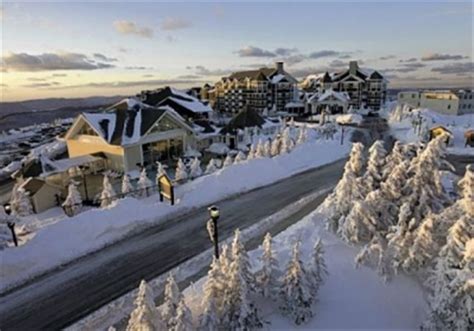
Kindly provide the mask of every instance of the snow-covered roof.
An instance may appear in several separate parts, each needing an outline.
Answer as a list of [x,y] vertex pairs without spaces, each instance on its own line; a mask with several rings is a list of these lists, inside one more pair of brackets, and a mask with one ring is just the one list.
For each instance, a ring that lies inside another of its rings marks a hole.
[[289,108],[304,107],[304,103],[300,101],[292,101],[294,102],[290,102],[285,105],[285,108]]
[[220,155],[226,155],[229,151],[230,150],[228,146],[226,144],[222,143],[212,143],[207,150],[209,152]]
[[212,112],[212,110],[210,106],[203,103],[198,100],[199,99],[193,98],[194,99],[189,98],[189,100],[186,100],[173,97],[170,97],[170,100],[172,100],[180,105],[189,109],[196,113],[207,113]]
[[309,99],[308,102],[313,102],[317,101],[318,102],[322,102],[326,100],[331,97],[332,97],[342,102],[347,102],[351,101],[349,95],[345,92],[337,92],[331,89],[330,89],[325,92],[321,94],[317,93],[313,94]]
[[47,160],[44,158],[41,159],[41,161],[44,171],[41,175],[42,176],[50,175],[54,173],[59,173],[64,172],[71,168],[80,166],[81,165],[87,164],[102,160],[102,158],[98,156],[90,155],[81,156],[70,158],[55,160]]
[[276,75],[272,77],[271,81],[272,81],[273,84],[278,83],[283,80],[286,79],[286,76],[282,74],[276,74]]

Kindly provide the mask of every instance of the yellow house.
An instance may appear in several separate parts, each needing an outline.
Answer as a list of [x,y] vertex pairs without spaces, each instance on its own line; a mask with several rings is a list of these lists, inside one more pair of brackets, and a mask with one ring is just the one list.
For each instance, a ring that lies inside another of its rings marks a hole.
[[192,124],[183,119],[178,113],[168,106],[152,107],[133,99],[126,99],[111,107],[108,111],[101,113],[82,113],[74,122],[65,137],[70,158],[102,152],[106,160],[107,168],[122,172],[127,172],[138,169],[142,165],[149,165],[158,161],[168,163],[182,156],[184,150],[189,147],[195,148],[196,142],[195,129]]
[[446,128],[443,126],[438,125],[430,129],[429,134],[430,132],[430,140],[431,140],[439,136],[446,135],[446,144],[449,144],[450,138],[452,135],[451,131]]

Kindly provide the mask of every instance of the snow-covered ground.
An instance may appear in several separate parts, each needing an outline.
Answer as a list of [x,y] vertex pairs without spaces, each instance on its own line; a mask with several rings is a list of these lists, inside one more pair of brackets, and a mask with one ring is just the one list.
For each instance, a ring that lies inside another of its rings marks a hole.
[[[201,177],[176,188],[176,206],[158,202],[156,195],[140,200],[128,198],[117,201],[106,209],[90,209],[70,218],[63,217],[53,210],[50,218],[44,218],[40,215],[29,216],[25,223],[39,225],[31,228],[31,239],[23,246],[0,251],[0,257],[2,261],[0,290],[3,290],[38,274],[105,246],[140,228],[156,224],[200,206],[205,206],[215,201],[265,185],[295,174],[339,159],[348,154],[350,143],[347,138],[344,145],[340,145],[339,139],[336,134],[333,140],[311,139],[307,142],[297,146],[288,154],[280,155],[273,158],[263,158],[247,161],[224,168],[210,175]],[[40,226],[45,223],[49,223],[49,226]]]
[[[453,138],[448,148],[448,153],[455,154],[474,155],[474,147],[465,146],[465,139],[464,134],[466,131],[474,129],[474,114],[457,115],[443,115],[429,109],[415,109],[410,112],[404,112],[401,119],[388,115],[388,123],[390,127],[391,133],[397,140],[406,143],[422,141],[427,139],[427,131],[432,128],[441,125],[451,131]],[[413,122],[419,115],[422,119],[421,132],[414,127]]]
[[[313,309],[314,317],[308,324],[296,326],[288,319],[281,315],[276,305],[266,303],[262,318],[270,323],[263,329],[274,330],[341,329],[393,329],[416,330],[424,319],[426,306],[423,289],[415,280],[404,276],[397,277],[389,283],[384,283],[374,270],[363,267],[359,269],[354,268],[354,257],[359,249],[350,247],[324,228],[325,213],[322,208],[309,215],[274,238],[273,246],[276,252],[280,267],[285,266],[290,257],[292,245],[297,240],[301,240],[301,261],[309,261],[314,244],[318,237],[322,239],[325,249],[325,258],[329,273],[326,281],[319,291],[318,300]],[[203,278],[185,290],[186,300],[195,317],[201,310],[199,306],[202,298],[202,288],[205,278]],[[259,248],[249,253],[253,267],[260,268],[259,259],[263,249]]]

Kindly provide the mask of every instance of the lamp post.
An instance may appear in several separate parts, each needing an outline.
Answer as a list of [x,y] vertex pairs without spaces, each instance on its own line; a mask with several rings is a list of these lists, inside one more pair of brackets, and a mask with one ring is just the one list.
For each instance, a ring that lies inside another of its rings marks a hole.
[[215,255],[216,259],[219,259],[218,235],[218,231],[217,220],[218,220],[220,216],[220,212],[218,207],[216,206],[212,206],[208,208],[208,210],[211,218],[209,219],[207,223],[207,227],[208,233],[212,242],[213,242],[214,246]]
[[[18,243],[15,231],[15,222],[12,220],[7,220],[7,225],[10,230],[12,234],[12,238],[15,245],[16,246],[18,246]],[[11,205],[9,204],[5,204],[4,207],[5,212],[7,216],[10,216],[12,211],[11,209]]]

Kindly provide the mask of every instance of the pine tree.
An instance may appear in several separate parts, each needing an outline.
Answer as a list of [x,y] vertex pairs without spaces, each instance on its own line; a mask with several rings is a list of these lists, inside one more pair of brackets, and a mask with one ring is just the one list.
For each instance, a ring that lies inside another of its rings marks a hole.
[[445,259],[448,266],[452,268],[460,268],[462,264],[462,261],[466,252],[466,245],[469,240],[474,237],[474,222],[472,218],[468,215],[464,215],[450,228],[447,237],[446,243],[443,247],[440,252],[440,258]]
[[367,183],[367,193],[375,189],[378,189],[383,178],[383,171],[385,163],[385,158],[387,153],[381,140],[377,140],[369,149],[369,155],[367,164],[367,168],[365,176],[365,180]]
[[191,163],[189,175],[190,178],[193,179],[202,176],[202,171],[200,163],[200,161],[198,158],[194,158],[192,162]]
[[16,188],[16,193],[15,191],[14,197],[11,202],[11,207],[13,215],[22,216],[27,216],[32,214],[33,213],[33,209],[29,195],[29,191],[28,193],[22,186]]
[[237,229],[232,246],[232,256],[233,260],[230,265],[229,269],[227,286],[223,298],[223,310],[222,315],[224,326],[229,330],[245,330],[259,328],[263,326],[258,309],[250,297],[250,292],[253,287],[253,283],[250,278],[250,267],[247,254],[244,247],[240,242],[240,233]]
[[465,212],[472,217],[474,217],[474,202],[473,204],[474,198],[474,167],[471,165],[467,165],[465,173],[463,177],[459,182],[458,186],[461,192],[461,198],[458,203]]
[[129,331],[165,331],[166,327],[158,311],[155,306],[153,299],[154,298],[152,290],[144,280],[142,280],[139,287],[137,296],[134,302],[135,307],[130,316],[126,330]]
[[391,153],[387,156],[385,166],[383,170],[383,178],[387,178],[397,165],[407,160],[407,159],[404,152],[404,148],[403,144],[399,141],[396,141],[393,146]]
[[233,164],[233,160],[231,156],[228,154],[225,159],[223,165],[223,167],[231,166]]
[[62,205],[67,211],[69,213],[72,215],[76,214],[81,210],[82,206],[82,199],[76,185],[77,185],[76,182],[72,181],[71,182],[68,187],[68,194],[63,204]]
[[256,158],[261,158],[266,157],[266,154],[264,142],[261,140],[260,139],[256,148],[256,155],[255,153]]
[[349,158],[349,162],[352,168],[353,172],[356,177],[358,177],[362,176],[364,167],[366,162],[365,159],[364,149],[364,145],[361,143],[353,143]]
[[227,278],[226,278],[229,272],[231,263],[232,263],[232,255],[229,247],[227,244],[223,244],[221,253],[219,259],[220,268],[221,272],[221,278],[222,282],[225,282]]
[[256,146],[253,142],[250,147],[250,149],[247,156],[247,160],[251,160],[256,158]]
[[272,157],[279,155],[280,150],[281,140],[277,135],[272,141],[271,146],[271,150],[270,152]]
[[307,274],[300,259],[300,243],[296,242],[293,248],[292,258],[288,264],[285,274],[281,281],[282,284],[280,294],[282,304],[281,309],[283,313],[287,315],[298,325],[308,322],[312,316],[312,309],[311,309],[314,299],[311,294],[310,283],[309,283]]
[[324,247],[322,242],[320,238],[318,238],[314,246],[312,254],[311,277],[311,283],[314,295],[318,293],[320,287],[324,282],[325,277],[327,277],[328,273],[327,268],[324,257]]
[[205,171],[205,174],[210,174],[216,171],[217,171],[218,167],[217,167],[215,159],[211,159],[208,164]]
[[187,306],[184,300],[184,298],[181,298],[177,307],[176,314],[176,316],[174,320],[172,331],[192,331],[194,330],[192,322],[192,317],[191,312]]
[[297,141],[296,143],[299,145],[299,144],[303,144],[306,140],[304,129],[304,127],[299,127]]
[[130,177],[128,174],[125,174],[122,179],[121,189],[121,193],[125,196],[129,195],[130,193],[134,191],[133,185],[131,184]]
[[137,187],[140,193],[140,196],[144,197],[148,196],[148,191],[153,185],[152,181],[148,178],[146,169],[147,168],[143,167],[140,173],[140,176],[137,183]]
[[264,238],[262,245],[263,250],[262,255],[260,259],[262,263],[262,267],[256,274],[256,279],[258,287],[260,291],[264,297],[275,298],[278,291],[280,272],[278,262],[272,249],[272,238],[270,234],[271,233],[267,233]]
[[156,161],[157,168],[156,179],[156,184],[157,186],[159,184],[159,180],[162,175],[167,175],[166,170],[164,168],[162,163],[158,161]]
[[203,287],[203,297],[202,304],[203,312],[199,320],[199,325],[201,330],[212,331],[217,331],[219,326],[220,315],[218,310],[219,304],[222,298],[223,290],[221,282],[220,284],[221,276],[220,265],[217,259],[214,257],[209,270],[206,282]]
[[271,142],[270,140],[266,140],[263,147],[264,149],[265,157],[269,157],[268,158],[272,156],[271,151]]
[[325,203],[331,209],[327,224],[328,229],[333,232],[337,232],[339,227],[339,223],[343,223],[346,216],[348,215],[356,201],[362,199],[363,193],[363,188],[361,184],[357,179],[354,173],[350,162],[347,162],[345,166],[343,176],[330,196],[326,199]]
[[413,272],[418,270],[423,267],[425,267],[430,263],[436,255],[439,248],[433,238],[433,216],[428,216],[423,222],[417,230],[415,238],[413,244],[410,248],[408,257],[403,264],[403,268],[408,272]]
[[179,303],[182,299],[182,295],[178,287],[172,274],[170,273],[167,280],[165,287],[164,296],[164,301],[162,309],[162,316],[168,328],[171,329],[175,326],[175,319],[177,315],[177,311]]
[[236,164],[241,163],[246,160],[246,156],[245,155],[242,151],[239,151],[234,160],[235,165]]
[[100,196],[101,206],[102,208],[106,207],[111,204],[116,197],[116,193],[111,184],[107,173],[104,173],[103,180],[103,188]]
[[175,180],[179,182],[184,182],[188,179],[188,175],[186,167],[182,160],[183,159],[179,159],[177,165],[177,167],[175,173]]
[[291,142],[290,131],[288,127],[284,129],[281,139],[280,154],[282,154],[289,153],[291,150]]

